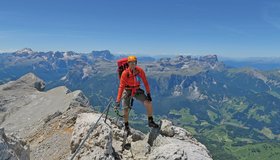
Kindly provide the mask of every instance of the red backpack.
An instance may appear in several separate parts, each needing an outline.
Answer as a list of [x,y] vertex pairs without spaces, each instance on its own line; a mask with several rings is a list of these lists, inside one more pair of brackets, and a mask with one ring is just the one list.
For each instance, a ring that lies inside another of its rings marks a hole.
[[128,65],[127,60],[129,59],[125,58],[121,58],[123,59],[117,60],[118,69],[119,79],[121,78],[122,72],[128,68]]

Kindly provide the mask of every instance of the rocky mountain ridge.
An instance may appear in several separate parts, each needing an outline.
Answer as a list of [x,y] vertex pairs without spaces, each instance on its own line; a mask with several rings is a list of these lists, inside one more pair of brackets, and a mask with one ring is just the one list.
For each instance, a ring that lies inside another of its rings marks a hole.
[[[0,159],[68,159],[74,152],[81,141],[85,136],[90,126],[94,124],[101,114],[93,110],[88,100],[81,91],[76,91],[72,92],[63,86],[44,92],[45,82],[30,72],[17,80],[0,86],[0,104],[1,114],[0,133]],[[131,145],[131,149],[122,151],[121,145],[123,136],[123,127],[113,119],[109,118],[105,124],[103,117],[91,136],[75,159],[174,159],[212,159],[206,147],[191,136],[189,132],[182,128],[175,126],[168,120],[163,120],[160,132],[157,134],[147,135],[137,130],[132,129],[132,136],[128,137],[128,141]]]

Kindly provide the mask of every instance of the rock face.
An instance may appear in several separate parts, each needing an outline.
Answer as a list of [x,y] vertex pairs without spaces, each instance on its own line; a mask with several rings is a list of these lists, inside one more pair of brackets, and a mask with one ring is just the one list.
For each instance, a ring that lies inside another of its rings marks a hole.
[[45,88],[45,82],[39,78],[37,77],[32,73],[28,73],[17,80],[16,81],[12,81],[2,86],[0,86],[0,89],[5,90],[3,91],[10,90],[15,90],[24,89],[24,90],[28,89],[32,90],[35,89],[39,91],[43,91]]
[[[88,100],[81,91],[70,92],[67,88],[63,86],[52,89],[46,92],[40,92],[44,83],[44,82],[34,75],[34,74],[30,73],[26,75],[15,81],[11,82],[4,85],[0,86],[0,108],[2,112],[0,112],[0,125],[5,128],[6,132],[10,133],[11,131],[21,137],[28,136],[31,132],[35,131],[38,126],[42,123],[44,118],[45,118],[49,115],[51,115],[58,111],[63,112],[70,107],[77,106],[89,106]],[[42,84],[40,85],[33,85],[35,84]]]
[[62,113],[58,113],[54,114],[51,118],[46,119],[45,123],[39,127],[36,131],[29,135],[26,139],[29,143],[31,152],[30,154],[30,158],[35,160],[39,159],[43,160],[56,159],[68,159],[71,149],[70,145],[73,129],[76,122],[77,116],[82,113],[92,112],[91,108],[85,107],[73,107],[75,108],[70,108],[66,111]]
[[5,128],[0,128],[0,159],[3,160],[27,160],[31,157],[29,157],[30,152],[28,146],[26,146],[26,143],[14,137],[9,137],[5,134],[4,129]]
[[158,137],[154,140],[153,145],[154,150],[152,152],[149,157],[149,159],[182,159],[205,160],[212,159],[209,155],[209,153],[206,147],[191,136],[191,134],[184,129],[179,127],[173,126],[171,122],[167,120],[162,120],[161,133]]
[[[78,156],[82,159],[114,159],[113,152],[114,154],[112,143],[113,145],[113,132],[110,128],[111,123],[109,121],[108,125],[103,122],[103,120],[100,121],[102,121],[96,128],[93,132],[91,136],[80,152],[81,154]],[[82,140],[86,135],[91,125],[95,123],[92,122],[96,122],[101,115],[102,114],[81,113],[83,114],[78,115],[78,118],[75,125],[74,130],[71,141],[71,153],[74,153],[77,148]]]
[[[162,120],[162,125],[160,130],[155,130],[146,135],[141,132],[136,130],[132,130],[132,135],[128,137],[127,143],[130,143],[131,147],[129,150],[122,150],[123,132],[122,128],[116,125],[113,120],[107,120],[107,124],[102,117],[97,126],[91,134],[89,138],[84,145],[77,156],[80,159],[104,159],[108,160],[115,159],[131,159],[168,160],[180,159],[197,160],[208,160],[212,159],[206,147],[193,138],[185,129],[179,127],[173,126],[171,122],[167,120]],[[75,124],[71,141],[71,153],[74,153],[77,148],[86,135],[91,125],[94,125],[100,115],[95,113],[83,113],[79,115]]]
[[[40,157],[49,153],[54,157],[60,157],[64,155],[63,153],[68,154],[70,149],[69,145],[71,134],[71,125],[74,125],[77,114],[81,112],[85,112],[91,108],[88,100],[82,92],[78,90],[73,92],[69,91],[66,87],[62,86],[43,92],[45,85],[44,81],[33,74],[29,73],[16,80],[0,86],[0,127],[5,129],[6,133],[15,135],[15,136],[25,140],[30,147],[31,153],[30,155],[31,159],[43,159]],[[61,149],[57,150],[52,150],[53,149],[61,146]],[[6,145],[9,149],[13,150],[12,146]],[[0,159],[5,159],[1,154]],[[49,159],[48,155],[45,159]],[[54,125],[53,120],[56,120]],[[77,108],[83,108],[81,109],[75,109]],[[47,125],[51,123],[51,126]],[[50,150],[49,148],[54,147]],[[29,151],[28,156],[29,158]]]

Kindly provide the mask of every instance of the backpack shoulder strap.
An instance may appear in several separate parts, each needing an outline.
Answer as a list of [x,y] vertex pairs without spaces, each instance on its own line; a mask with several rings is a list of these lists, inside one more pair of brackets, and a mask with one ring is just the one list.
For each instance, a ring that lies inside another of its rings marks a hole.
[[139,75],[141,72],[141,68],[137,67],[135,68],[136,72],[135,76]]
[[127,67],[123,72],[122,74],[126,74],[126,77],[129,78],[130,74],[129,75],[129,71]]

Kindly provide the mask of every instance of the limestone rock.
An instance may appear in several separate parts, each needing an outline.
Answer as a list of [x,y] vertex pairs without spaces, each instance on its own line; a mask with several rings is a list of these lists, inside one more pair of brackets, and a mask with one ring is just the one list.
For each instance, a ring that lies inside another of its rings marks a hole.
[[18,136],[22,138],[26,137],[32,133],[32,132],[36,132],[37,128],[45,123],[51,119],[59,115],[64,112],[71,107],[90,107],[88,100],[81,91],[77,91],[71,92],[64,86],[57,87],[52,89],[45,92],[41,92],[34,88],[34,84],[44,83],[41,80],[33,74],[29,73],[19,79],[0,86],[0,110],[3,112],[0,112],[0,126],[5,128],[7,133],[13,133]]
[[24,142],[14,137],[9,137],[5,134],[4,129],[5,128],[0,128],[0,159],[3,160],[28,160],[31,158],[29,157],[30,153],[29,146]]
[[162,120],[161,133],[162,135],[172,137],[175,135],[174,127],[173,127],[171,122],[166,120]]
[[[9,82],[3,86],[2,90],[18,90],[19,88],[24,89],[35,89],[39,91],[43,91],[45,88],[45,82],[32,73],[28,73],[20,78],[18,80]],[[1,90],[1,86],[0,88]]]
[[[163,119],[161,129],[156,132],[156,128],[152,133],[146,135],[139,131],[132,129],[132,135],[128,137],[127,142],[125,142],[131,146],[126,150],[122,150],[123,129],[119,127],[108,118],[107,123],[104,122],[104,117],[102,117],[93,132],[92,132],[82,148],[76,156],[80,159],[131,159],[144,160],[148,159],[152,160],[156,159],[169,160],[177,159],[204,160],[210,160],[212,159],[206,147],[191,136],[185,129],[175,126],[173,126],[171,122]],[[72,156],[88,132],[89,128],[97,121],[101,114],[97,113],[83,113],[78,115],[71,139],[71,150]],[[147,143],[153,136],[152,143]]]
[[[111,123],[109,121],[108,125],[104,123],[104,119],[103,118],[98,122],[96,127],[91,134],[90,138],[85,143],[83,148],[78,152],[81,153],[77,156],[83,159],[100,159],[109,160],[114,159],[113,153],[112,138],[112,130],[110,129],[110,125]],[[85,138],[91,126],[96,124],[93,122],[97,122],[97,121],[101,114],[91,114],[83,113],[78,116],[73,133],[71,141],[71,153],[74,153],[83,139]]]

